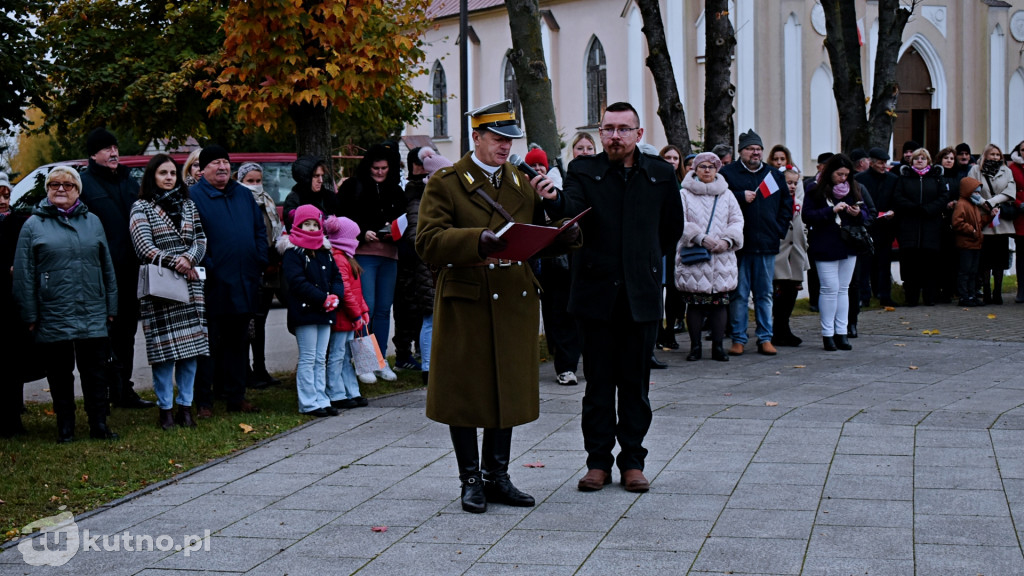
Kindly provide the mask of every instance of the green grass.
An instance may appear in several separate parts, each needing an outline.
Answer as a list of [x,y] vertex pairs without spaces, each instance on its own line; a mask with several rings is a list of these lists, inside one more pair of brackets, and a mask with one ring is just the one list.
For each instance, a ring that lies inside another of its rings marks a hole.
[[[281,386],[247,392],[247,398],[262,409],[258,414],[227,413],[219,402],[212,419],[200,420],[196,429],[175,428],[167,431],[157,427],[157,409],[137,410],[114,409],[108,420],[109,426],[121,436],[117,441],[89,440],[86,415],[79,400],[74,443],[56,445],[56,419],[50,403],[30,403],[23,419],[27,434],[11,439],[0,439],[0,525],[5,541],[19,536],[20,527],[40,518],[56,514],[60,505],[75,514],[87,511],[212,460],[236,451],[315,419],[298,413],[293,373],[276,375],[284,382]],[[370,398],[422,387],[421,372],[398,371],[399,381],[360,386],[362,394]],[[156,399],[151,391],[144,391],[142,397]],[[252,426],[247,434],[239,424]]]

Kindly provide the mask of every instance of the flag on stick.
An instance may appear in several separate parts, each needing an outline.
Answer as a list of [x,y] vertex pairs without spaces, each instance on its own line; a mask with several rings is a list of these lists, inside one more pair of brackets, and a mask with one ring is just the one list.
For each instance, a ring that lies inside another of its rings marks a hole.
[[769,171],[764,180],[760,184],[758,188],[763,198],[767,198],[778,191],[779,187],[771,172]]

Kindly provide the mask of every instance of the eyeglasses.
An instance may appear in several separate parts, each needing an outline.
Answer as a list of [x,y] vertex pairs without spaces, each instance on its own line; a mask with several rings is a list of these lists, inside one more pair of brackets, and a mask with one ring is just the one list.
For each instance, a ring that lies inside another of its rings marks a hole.
[[617,135],[624,137],[628,136],[631,133],[639,129],[638,127],[621,127],[605,126],[598,129],[600,134],[604,136],[614,137]]
[[702,170],[707,171],[715,169],[715,165],[706,164],[702,164],[695,167],[696,170]]
[[48,190],[52,191],[56,191],[62,189],[69,190],[77,190],[78,188],[77,184],[69,182],[49,182],[47,185]]

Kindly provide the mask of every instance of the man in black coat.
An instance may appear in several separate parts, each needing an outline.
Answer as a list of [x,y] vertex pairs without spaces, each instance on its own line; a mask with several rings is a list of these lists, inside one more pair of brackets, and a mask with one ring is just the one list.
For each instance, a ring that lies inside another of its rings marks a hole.
[[[626,491],[646,492],[650,485],[642,473],[647,450],[641,445],[653,418],[649,398],[650,359],[662,313],[662,254],[673,253],[683,230],[684,214],[672,165],[657,157],[640,153],[636,148],[644,133],[635,110],[630,104],[622,102],[607,106],[600,129],[604,152],[595,156],[578,157],[569,164],[562,194],[557,191],[543,175],[532,180],[541,196],[557,202],[547,210],[551,217],[575,216],[587,208],[593,209],[581,221],[584,239],[583,248],[573,256],[568,310],[580,322],[586,383],[581,422],[589,472],[577,483],[580,491],[596,491],[611,482],[612,452],[617,439],[621,449],[616,462]],[[616,392],[618,399],[618,419],[616,413]]]
[[139,305],[135,289],[138,281],[139,264],[129,231],[129,218],[132,205],[139,197],[139,184],[131,177],[129,169],[119,164],[119,151],[116,137],[104,128],[97,128],[87,136],[87,150],[90,158],[88,168],[81,174],[82,188],[80,199],[101,221],[107,238],[118,286],[118,313],[108,330],[115,364],[107,371],[110,402],[121,407],[146,408],[155,406],[154,402],[142,400],[134,390],[131,378],[133,373],[135,337],[138,328]]
[[896,306],[891,296],[891,276],[892,246],[896,229],[892,201],[892,196],[898,177],[887,168],[890,157],[886,151],[880,148],[870,148],[869,153],[870,165],[868,169],[857,174],[854,179],[866,188],[875,205],[875,211],[870,215],[876,219],[870,229],[874,243],[874,254],[870,258],[870,281],[873,292],[883,306]]

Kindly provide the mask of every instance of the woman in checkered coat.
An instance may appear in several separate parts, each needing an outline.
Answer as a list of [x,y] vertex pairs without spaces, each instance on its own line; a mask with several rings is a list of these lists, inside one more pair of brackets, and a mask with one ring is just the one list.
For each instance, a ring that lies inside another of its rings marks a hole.
[[[160,410],[159,425],[167,430],[175,425],[195,427],[191,408],[198,355],[209,355],[204,299],[203,284],[195,267],[206,254],[206,239],[195,204],[188,197],[188,189],[184,186],[179,168],[169,156],[161,154],[152,158],[146,168],[141,185],[140,199],[133,204],[130,219],[130,229],[134,246],[140,261],[173,270],[187,277],[190,300],[186,303],[144,297],[140,302],[140,310],[146,342],[148,360],[152,367],[154,388]],[[178,388],[176,402],[179,407],[177,415],[173,415],[175,372]]]

